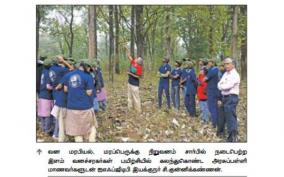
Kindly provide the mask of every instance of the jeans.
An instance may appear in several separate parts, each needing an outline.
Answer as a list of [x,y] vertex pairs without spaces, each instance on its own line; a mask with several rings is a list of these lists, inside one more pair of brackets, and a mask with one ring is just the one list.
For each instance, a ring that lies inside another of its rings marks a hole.
[[171,96],[172,100],[174,107],[174,108],[179,109],[180,107],[180,90],[179,86],[174,86],[172,87]]
[[52,134],[54,130],[54,120],[53,116],[49,116],[51,117],[41,117],[41,127],[44,132],[48,134]]
[[211,90],[207,92],[208,100],[207,99],[209,111],[211,116],[213,126],[217,126],[218,118],[218,107],[217,100],[218,102],[217,98],[218,94],[217,96],[217,91],[213,90]]
[[209,120],[209,115],[210,115],[207,103],[207,101],[199,101],[199,104],[201,112],[202,119],[204,122],[208,122]]
[[227,126],[227,131],[229,136],[233,133],[237,132],[237,121],[236,108],[239,100],[238,95],[230,95],[222,98],[222,105],[220,109],[221,113],[218,130],[223,133],[222,130],[224,131],[224,127],[226,123]]
[[192,92],[188,93],[185,96],[185,98],[184,103],[186,108],[190,115],[190,116],[195,117],[196,115],[196,105],[195,98],[196,94],[194,93],[190,93]]
[[95,97],[93,101],[93,107],[96,114],[99,110],[99,104],[97,98]]
[[158,89],[158,100],[159,108],[161,108],[162,104],[162,97],[163,91],[164,89],[165,93],[166,96],[168,109],[170,109],[170,100],[169,87],[169,83],[160,83]]

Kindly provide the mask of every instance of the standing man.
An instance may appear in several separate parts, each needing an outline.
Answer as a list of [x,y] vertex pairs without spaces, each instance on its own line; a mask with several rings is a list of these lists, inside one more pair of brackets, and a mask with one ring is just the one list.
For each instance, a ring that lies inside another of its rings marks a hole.
[[186,83],[185,84],[185,94],[184,103],[186,108],[188,112],[191,117],[195,117],[196,115],[196,104],[195,100],[197,88],[198,83],[197,80],[195,72],[193,68],[193,63],[190,61],[186,61],[185,67],[186,67],[183,73],[182,74],[182,79],[180,84]]
[[169,84],[169,79],[171,72],[171,66],[167,63],[169,63],[169,59],[165,58],[161,61],[163,61],[163,63],[160,67],[158,73],[160,78],[159,82],[158,91],[158,103],[159,109],[161,109],[162,103],[162,99],[163,89],[164,91],[166,96],[168,109],[170,109],[170,101]]
[[182,73],[181,65],[182,63],[181,61],[177,61],[176,60],[175,65],[176,68],[172,71],[171,75],[172,83],[171,81],[172,85],[171,94],[173,104],[175,109],[178,110],[179,110],[180,106],[180,80]]
[[237,134],[237,120],[236,109],[239,99],[238,95],[239,95],[240,76],[239,75],[235,68],[235,60],[234,62],[232,58],[227,58],[224,60],[224,64],[226,71],[221,79],[218,84],[218,88],[221,92],[222,96],[222,103],[221,110],[222,108],[224,114],[223,115],[220,119],[224,119],[227,125],[228,136],[227,141],[230,142],[236,142]]
[[208,65],[207,63],[208,71],[206,75],[205,80],[207,83],[207,87],[206,91],[207,91],[208,102],[208,106],[211,117],[212,124],[214,128],[217,126],[218,118],[218,106],[217,102],[218,96],[218,90],[217,86],[219,79],[219,70],[215,65],[215,61],[211,59],[212,60],[208,60]]
[[140,57],[136,58],[132,58],[127,48],[125,48],[127,53],[128,58],[131,64],[130,69],[127,73],[129,77],[128,80],[128,109],[130,110],[134,107],[138,114],[142,112],[141,107],[141,101],[139,91],[139,80],[142,75],[143,66],[143,59]]

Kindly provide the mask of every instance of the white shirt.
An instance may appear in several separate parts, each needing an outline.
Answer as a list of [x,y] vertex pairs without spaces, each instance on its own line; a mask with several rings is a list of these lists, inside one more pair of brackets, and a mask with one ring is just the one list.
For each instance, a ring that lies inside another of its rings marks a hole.
[[218,83],[218,88],[221,92],[222,95],[226,95],[233,94],[239,95],[240,75],[239,77],[239,75],[235,68],[230,71],[226,71],[219,82]]

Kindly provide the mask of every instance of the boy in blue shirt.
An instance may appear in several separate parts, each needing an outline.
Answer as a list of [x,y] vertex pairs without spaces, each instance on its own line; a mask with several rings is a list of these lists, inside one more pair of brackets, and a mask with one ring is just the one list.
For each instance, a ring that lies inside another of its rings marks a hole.
[[171,66],[167,63],[169,63],[169,59],[165,58],[163,59],[163,63],[160,67],[158,73],[159,77],[160,77],[158,89],[158,101],[159,109],[161,109],[162,103],[162,95],[164,89],[164,91],[166,96],[168,109],[170,109],[170,102],[169,85],[169,79],[171,71]]
[[175,66],[176,68],[172,71],[171,75],[172,83],[171,95],[173,104],[175,109],[178,110],[179,110],[180,106],[180,79],[182,74],[181,63],[182,65],[181,61],[177,61],[175,62]]

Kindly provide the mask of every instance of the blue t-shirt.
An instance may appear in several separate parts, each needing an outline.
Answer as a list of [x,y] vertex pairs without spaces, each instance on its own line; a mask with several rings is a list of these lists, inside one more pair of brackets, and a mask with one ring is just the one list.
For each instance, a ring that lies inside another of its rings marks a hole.
[[208,84],[207,85],[207,90],[217,90],[217,85],[219,81],[219,69],[216,67],[211,67],[213,68],[209,68],[206,76],[207,78],[207,80],[206,80]]
[[59,106],[60,107],[66,107],[66,94],[65,94],[63,89],[57,90],[55,90],[56,86],[60,83],[61,80],[64,76],[66,74],[69,72],[68,68],[54,64],[49,70],[49,81],[51,84],[53,88],[53,97],[55,101],[55,105]]
[[65,84],[64,85],[68,87],[67,100],[67,107],[68,109],[79,110],[85,110],[89,109],[93,107],[93,95],[89,96],[87,95],[86,90],[94,90],[94,84],[93,79],[91,75],[86,73],[85,72],[78,69],[76,69],[76,70],[69,73],[66,76]]
[[[171,66],[167,63],[163,64],[161,67],[160,65],[159,72],[162,74],[166,74],[168,71],[171,72]],[[160,84],[167,83],[169,83],[169,77],[160,77]]]
[[172,79],[172,87],[179,86],[180,80],[182,73],[182,69],[180,68],[176,68],[172,71],[171,75],[175,77],[178,76],[178,78],[176,79]]
[[186,93],[187,95],[191,93],[196,94],[197,84],[197,80],[196,75],[194,69],[184,69],[183,73],[182,74],[182,78],[185,78],[186,79],[185,83]]
[[47,69],[43,69],[40,80],[40,87],[39,98],[45,99],[52,100],[52,91],[47,89],[46,85],[48,84],[49,80],[49,70]]

